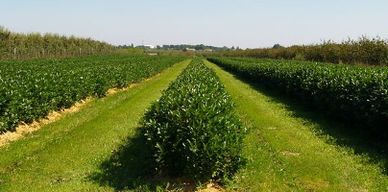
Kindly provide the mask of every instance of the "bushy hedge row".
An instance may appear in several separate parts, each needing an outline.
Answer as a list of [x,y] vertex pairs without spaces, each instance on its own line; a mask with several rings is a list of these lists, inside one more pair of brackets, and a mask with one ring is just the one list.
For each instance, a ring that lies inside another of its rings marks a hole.
[[341,43],[337,43],[330,41],[325,42],[321,44],[301,46],[281,47],[258,49],[241,50],[225,52],[223,53],[225,56],[242,57],[268,58],[277,59],[290,59],[311,61],[336,63],[357,64],[380,65],[388,65],[388,41],[377,38],[369,38],[363,37],[357,40],[348,40]]
[[383,138],[388,138],[388,68],[384,67],[355,67],[343,65],[317,64],[318,63],[279,60],[261,59],[211,58],[209,60],[219,65],[232,72],[256,82],[263,84],[272,88],[276,88],[291,96],[295,97],[299,100],[315,107],[319,110],[332,116],[352,123],[364,133]]
[[0,62],[0,132],[14,129],[20,122],[30,123],[34,120],[44,117],[51,111],[69,107],[75,103],[89,96],[94,96],[103,97],[109,88],[117,87],[119,88],[124,87],[131,83],[135,82],[159,72],[164,69],[181,60],[183,58],[171,57],[139,57],[117,56],[102,56],[98,57],[77,58],[58,60],[9,61]]
[[242,162],[241,156],[242,144],[245,131],[240,122],[233,111],[233,104],[230,97],[225,90],[215,73],[204,65],[201,60],[194,60],[163,94],[159,101],[153,104],[149,111],[146,113],[143,125],[143,130],[146,137],[148,146],[152,149],[155,162],[155,167],[159,173],[172,175],[172,176],[192,178],[201,181],[206,181],[210,179],[217,179],[222,180],[229,177],[241,166]]
[[114,46],[104,42],[93,40],[89,38],[81,38],[72,36],[68,37],[56,34],[45,34],[35,33],[25,34],[12,32],[0,26],[0,60],[11,59],[26,59],[41,58],[64,57],[76,56],[97,55],[114,53],[117,50]]

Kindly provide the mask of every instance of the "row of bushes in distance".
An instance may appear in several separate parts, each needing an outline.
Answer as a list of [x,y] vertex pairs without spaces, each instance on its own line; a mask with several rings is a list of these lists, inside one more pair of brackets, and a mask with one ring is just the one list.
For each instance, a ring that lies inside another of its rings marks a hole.
[[321,111],[326,113],[333,117],[348,121],[354,125],[358,124],[358,128],[364,133],[381,138],[388,138],[388,68],[384,67],[365,67],[314,63],[309,62],[263,59],[233,58],[211,58],[209,60],[232,72],[250,80],[282,91],[288,95],[292,96],[303,102],[316,108]]
[[182,177],[199,181],[208,181],[209,179],[222,180],[231,176],[240,166],[243,162],[240,155],[242,148],[242,144],[245,131],[239,120],[234,113],[233,104],[230,97],[226,92],[223,86],[213,71],[205,66],[201,60],[195,59],[184,71],[169,87],[163,94],[159,101],[153,104],[149,111],[145,114],[143,125],[143,130],[147,140],[147,145],[151,148],[155,162],[155,167],[159,174],[165,174],[177,177]]
[[0,132],[11,130],[17,126],[21,122],[29,123],[35,120],[46,116],[49,112],[68,107],[81,100],[89,96],[96,96],[100,97],[104,96],[107,90],[114,87],[121,88],[157,73],[182,59],[178,57],[154,57],[136,56],[132,57],[124,56],[94,56],[92,57],[76,58],[56,60],[7,61],[0,62]]
[[116,48],[109,44],[104,42],[93,40],[89,38],[80,38],[72,36],[68,37],[55,34],[45,34],[35,33],[25,34],[12,32],[0,26],[0,60],[11,59],[25,59],[38,58],[65,57],[76,56],[95,55],[108,54],[114,52]]
[[327,41],[321,44],[314,45],[296,46],[287,47],[275,46],[273,48],[253,49],[242,50],[223,52],[223,56],[242,57],[269,58],[276,59],[290,59],[311,61],[337,63],[356,64],[381,65],[388,65],[388,41],[378,38],[370,38],[362,37],[357,40],[348,40],[341,43],[336,43],[332,41]]

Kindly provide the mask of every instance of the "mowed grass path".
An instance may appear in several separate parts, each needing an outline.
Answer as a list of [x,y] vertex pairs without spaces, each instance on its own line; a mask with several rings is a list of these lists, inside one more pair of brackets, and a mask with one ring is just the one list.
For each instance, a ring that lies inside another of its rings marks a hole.
[[320,125],[302,118],[295,117],[286,105],[267,96],[251,86],[239,80],[233,75],[223,70],[214,64],[207,62],[205,63],[215,70],[217,74],[236,103],[236,109],[250,129],[245,142],[244,155],[247,159],[247,166],[238,172],[234,180],[226,187],[231,190],[242,191],[388,191],[388,177],[383,174],[383,170],[377,165],[370,163],[365,158],[354,154],[351,150],[331,144],[325,138],[314,133]]
[[139,121],[150,104],[161,96],[161,91],[167,88],[170,82],[174,80],[188,64],[189,59],[164,71],[159,75],[128,90],[105,98],[93,100],[78,112],[67,115],[58,121],[43,127],[38,131],[19,141],[12,143],[5,148],[0,148],[0,191],[114,191],[109,186],[101,187],[98,182],[94,182],[89,178],[93,173],[97,172],[102,162],[110,157],[113,151],[129,137],[134,136]]

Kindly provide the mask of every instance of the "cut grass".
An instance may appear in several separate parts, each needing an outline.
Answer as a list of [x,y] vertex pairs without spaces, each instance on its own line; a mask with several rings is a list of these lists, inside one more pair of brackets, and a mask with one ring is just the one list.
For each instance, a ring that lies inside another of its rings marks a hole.
[[96,99],[87,104],[83,109],[76,113],[68,114],[60,120],[45,126],[21,140],[12,143],[5,148],[0,148],[0,191],[114,191],[114,187],[108,185],[102,186],[97,182],[90,179],[93,174],[99,171],[103,162],[111,157],[113,151],[129,138],[135,135],[138,122],[151,102],[159,98],[162,90],[167,88],[170,82],[175,79],[190,61],[188,60],[163,71],[160,75],[133,88],[102,99]]
[[238,173],[235,178],[227,187],[238,191],[388,191],[388,177],[383,173],[383,169],[376,164],[370,162],[367,157],[355,154],[351,148],[341,147],[332,143],[323,135],[319,135],[314,132],[323,128],[320,123],[294,116],[292,110],[286,105],[267,96],[254,87],[243,82],[214,64],[206,62],[208,66],[214,69],[235,101],[237,110],[250,129],[245,142],[244,155],[248,159],[247,166]]

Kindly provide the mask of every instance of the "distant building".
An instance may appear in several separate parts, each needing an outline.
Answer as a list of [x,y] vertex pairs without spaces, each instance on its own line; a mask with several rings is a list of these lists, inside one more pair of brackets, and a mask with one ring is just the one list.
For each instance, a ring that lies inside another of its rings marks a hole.
[[196,50],[192,48],[187,48],[183,49],[186,51],[190,51],[195,52]]
[[150,49],[154,49],[156,47],[153,45],[144,45],[144,47]]
[[137,48],[149,49],[153,49],[156,47],[153,45],[140,45],[142,46],[137,46]]

